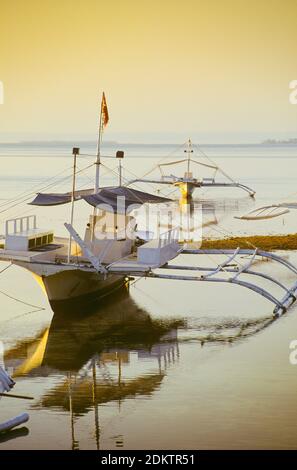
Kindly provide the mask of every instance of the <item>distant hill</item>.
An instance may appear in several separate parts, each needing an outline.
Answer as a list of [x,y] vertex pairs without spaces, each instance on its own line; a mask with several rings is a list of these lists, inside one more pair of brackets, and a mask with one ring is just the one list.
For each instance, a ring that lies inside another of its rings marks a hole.
[[292,144],[297,145],[297,138],[293,138],[289,139],[283,140],[271,139],[267,139],[260,143],[264,144],[269,144],[273,145],[277,144]]

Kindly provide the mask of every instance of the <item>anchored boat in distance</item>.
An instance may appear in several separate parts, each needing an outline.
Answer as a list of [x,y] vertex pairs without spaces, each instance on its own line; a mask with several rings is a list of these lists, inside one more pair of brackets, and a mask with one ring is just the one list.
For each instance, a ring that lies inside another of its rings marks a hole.
[[[191,139],[188,139],[187,148],[183,151],[187,154],[186,158],[163,163],[160,163],[149,172],[148,174],[152,173],[157,168],[161,174],[161,178],[137,178],[129,182],[128,184],[132,184],[137,182],[144,183],[150,183],[164,185],[171,185],[179,188],[182,199],[191,199],[196,188],[226,187],[237,188],[241,189],[249,194],[249,196],[254,197],[255,195],[255,191],[247,186],[237,182],[223,171],[219,166],[203,153],[203,157],[209,161],[206,162],[193,158],[193,149]],[[171,174],[167,176],[164,172],[164,167],[171,167],[181,164],[186,164],[186,170],[183,176],[178,176]],[[195,177],[192,168],[192,164],[202,167],[210,169],[214,172],[211,177],[203,178]],[[221,173],[225,177],[226,181],[218,181],[215,179],[217,173]]]

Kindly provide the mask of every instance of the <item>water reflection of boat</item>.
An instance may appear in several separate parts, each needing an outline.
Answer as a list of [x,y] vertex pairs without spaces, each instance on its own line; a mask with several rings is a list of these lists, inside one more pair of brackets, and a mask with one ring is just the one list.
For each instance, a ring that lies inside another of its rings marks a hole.
[[212,342],[224,344],[241,340],[257,333],[268,326],[273,320],[272,316],[261,319],[247,321],[238,319],[210,322],[207,318],[196,319],[196,325],[186,324],[176,320],[164,320],[154,319],[142,308],[137,305],[126,291],[121,291],[113,301],[108,300],[95,311],[87,311],[82,307],[80,314],[73,315],[68,312],[54,316],[49,327],[30,340],[21,341],[5,353],[4,358],[7,366],[14,371],[14,376],[20,376],[18,380],[43,377],[46,384],[49,376],[55,377],[54,385],[49,379],[50,388],[44,391],[32,407],[32,411],[44,409],[70,414],[72,449],[78,448],[79,419],[88,414],[94,423],[95,446],[99,449],[105,424],[99,422],[100,406],[110,403],[116,404],[120,412],[123,401],[140,397],[150,397],[162,386],[164,378],[179,356],[179,342],[197,340],[202,346]]
[[[109,353],[115,353],[119,351],[139,350],[146,349],[150,351],[153,346],[166,336],[165,344],[167,344],[167,336],[172,330],[176,331],[178,325],[181,325],[181,321],[172,320],[166,321],[152,319],[148,313],[134,302],[126,290],[121,290],[112,301],[108,299],[99,309],[85,312],[82,308],[81,313],[69,318],[68,312],[53,317],[49,332],[48,339],[42,364],[59,370],[78,371],[92,356]],[[176,341],[176,333],[174,338]]]
[[[99,419],[98,406],[113,401],[120,403],[125,399],[140,396],[149,396],[160,387],[169,364],[174,362],[179,355],[177,340],[177,328],[182,321],[170,320],[153,320],[145,310],[138,307],[126,291],[122,291],[112,303],[109,299],[95,311],[85,311],[82,306],[81,314],[71,315],[67,312],[53,317],[50,327],[41,333],[38,340],[19,344],[5,354],[5,361],[10,368],[15,364],[14,376],[33,377],[61,376],[62,380],[42,396],[34,405],[34,409],[47,408],[71,413],[72,439],[72,447],[76,448],[78,444],[74,436],[74,423],[77,418],[93,410],[95,414],[95,431],[97,447],[99,447]],[[138,367],[126,374],[125,369],[131,362],[137,358],[145,362],[140,369]],[[30,354],[21,364],[18,355],[23,358],[26,345]]]
[[[146,349],[150,351],[163,337],[166,345],[170,339],[176,341],[176,331],[178,326],[183,323],[179,320],[153,320],[148,313],[134,302],[126,289],[122,289],[112,299],[108,298],[96,309],[90,310],[81,305],[79,314],[79,306],[76,313],[67,311],[63,313],[59,310],[59,315],[54,315],[49,327],[36,334],[34,338],[20,341],[10,349],[6,351],[4,356],[5,362],[9,369],[14,371],[13,376],[38,375],[43,368],[42,373],[54,371],[79,371],[92,356],[109,352]],[[171,331],[171,338],[167,337]]]

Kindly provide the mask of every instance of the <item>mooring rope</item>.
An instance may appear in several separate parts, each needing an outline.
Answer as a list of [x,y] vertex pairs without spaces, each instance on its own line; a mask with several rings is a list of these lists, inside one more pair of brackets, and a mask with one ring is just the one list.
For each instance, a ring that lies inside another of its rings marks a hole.
[[2,320],[0,323],[0,324],[4,324],[17,319],[25,316],[31,314],[36,313],[40,311],[45,310],[45,308],[41,307],[40,308],[19,314],[6,320]]
[[[22,304],[33,308],[34,310],[20,314],[15,317],[7,319],[8,320],[1,321],[1,323],[5,323],[14,319],[33,313],[44,310],[46,310],[46,308],[45,307],[41,307],[34,304],[29,303],[23,300],[13,296],[1,290],[0,289],[0,294],[1,294],[17,302]],[[0,271],[0,275],[1,274],[8,269],[13,265],[11,262],[10,264]]]
[[35,308],[41,310],[45,310],[45,307],[40,307],[36,305],[29,303],[11,295],[6,293],[6,292],[0,290],[0,294],[1,294],[9,298],[27,306]]

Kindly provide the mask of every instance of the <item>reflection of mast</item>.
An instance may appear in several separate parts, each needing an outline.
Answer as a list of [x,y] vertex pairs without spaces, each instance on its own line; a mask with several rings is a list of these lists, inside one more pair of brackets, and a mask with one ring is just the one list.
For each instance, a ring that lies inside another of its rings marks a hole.
[[69,402],[69,406],[71,422],[71,430],[72,446],[72,450],[79,450],[79,443],[75,438],[75,437],[74,416],[72,402],[72,390],[71,375],[72,374],[68,373],[68,388]]
[[121,354],[118,354],[117,352],[118,364],[118,384],[120,387],[121,383],[122,373],[121,358]]
[[[121,387],[122,375],[122,362],[121,353],[118,353],[117,351],[116,355],[118,363],[118,386]],[[121,411],[121,397],[119,393],[119,398],[118,402],[119,412]]]
[[100,436],[99,419],[98,406],[96,393],[96,363],[95,358],[93,358],[92,363],[92,374],[93,378],[92,393],[94,409],[95,417],[95,431],[96,447],[98,451],[100,448]]

